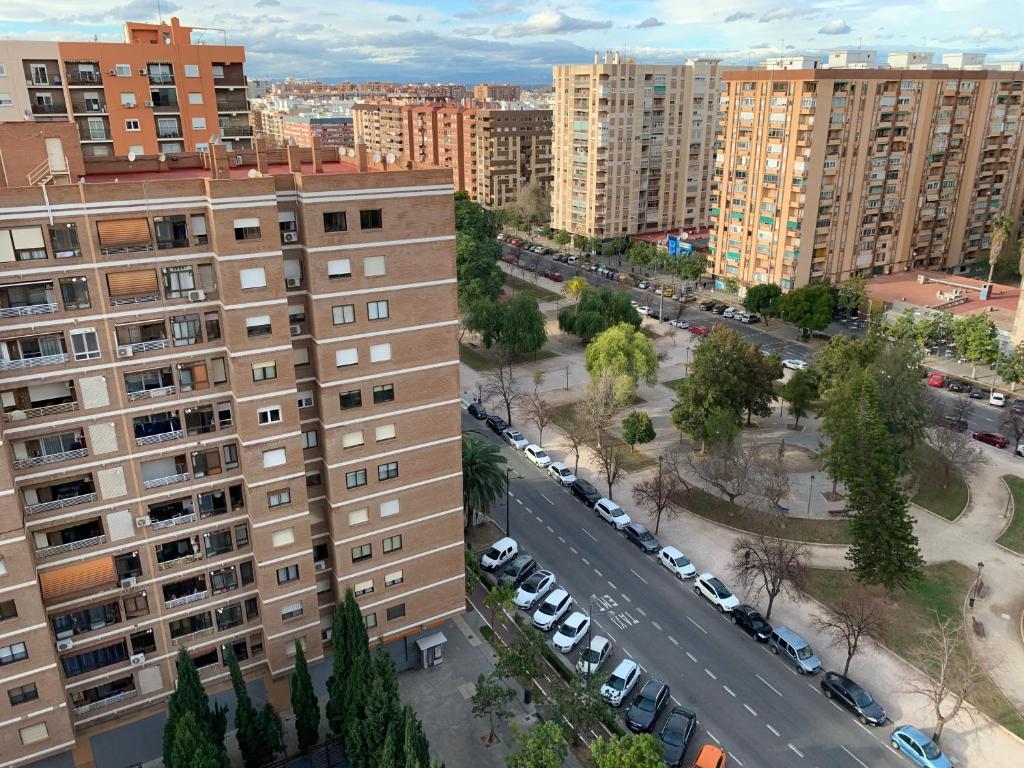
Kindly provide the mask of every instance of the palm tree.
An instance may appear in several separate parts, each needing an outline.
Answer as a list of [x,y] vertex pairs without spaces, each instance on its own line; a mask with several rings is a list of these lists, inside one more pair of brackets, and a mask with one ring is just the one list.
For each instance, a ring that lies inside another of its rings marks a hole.
[[989,256],[990,266],[988,278],[988,282],[991,283],[995,267],[1001,256],[1006,242],[1012,234],[1014,225],[1013,220],[1007,217],[995,217],[991,222],[990,245],[990,252]]
[[477,514],[486,513],[493,502],[504,493],[506,480],[504,470],[501,466],[506,462],[505,458],[496,447],[463,432],[462,447],[463,494],[465,522],[464,526],[467,530],[474,521]]
[[1019,262],[1018,263],[1018,272],[1020,275],[1024,275],[1024,232],[1022,232],[1018,240],[1017,246]]

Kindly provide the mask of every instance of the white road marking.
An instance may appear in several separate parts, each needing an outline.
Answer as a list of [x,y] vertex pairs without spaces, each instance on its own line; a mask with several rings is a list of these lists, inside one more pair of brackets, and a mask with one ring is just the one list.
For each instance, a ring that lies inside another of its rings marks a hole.
[[743,764],[733,753],[729,752],[728,753],[729,755],[735,763],[737,765],[741,767],[742,768]]
[[705,671],[707,675],[713,679],[717,679],[713,672],[709,669],[705,668],[704,672]]
[[687,617],[688,620],[701,631],[707,634],[707,631],[700,625],[691,618]]
[[631,573],[632,573],[645,584],[649,584],[649,582],[641,576],[634,570],[630,569]]
[[574,548],[575,547],[569,546],[569,548],[572,554],[577,555],[578,555],[578,551]]
[[607,582],[609,586],[612,590],[617,590],[617,587],[609,580]]
[[566,542],[564,538],[560,536],[558,536],[560,543],[565,544],[566,544]]
[[523,505],[523,501],[521,499],[517,498],[515,498],[515,500],[518,504]]
[[736,695],[732,690],[727,687],[727,686],[723,685],[722,687],[730,696],[735,697]]
[[753,716],[757,717],[757,714],[755,710],[748,705],[744,703],[744,708],[748,710]]
[[670,697],[674,703],[678,706],[681,706],[681,702],[673,695],[670,694]]
[[551,533],[553,534],[554,532],[553,528],[550,526],[546,526],[546,527],[550,534]]
[[581,561],[586,565],[589,566],[591,562],[584,557],[581,557]]
[[643,608],[637,607],[636,611],[637,610],[639,614],[645,618],[647,617],[647,616],[646,612],[642,609]]
[[541,493],[540,492],[541,497],[545,499],[550,504],[554,506],[554,502],[548,498],[545,494]]
[[599,577],[603,577],[603,575],[598,569],[594,568],[594,573]]
[[799,750],[791,743],[790,743],[786,745],[797,755],[802,758],[804,757],[804,754]]
[[633,658],[628,649],[624,648],[623,649],[623,650],[627,656],[631,659]]
[[713,739],[716,743],[716,744],[720,745],[721,743],[717,737],[711,732],[710,731],[706,731],[707,735]]
[[543,519],[538,515],[535,515],[535,519],[536,519],[538,523],[543,523]]
[[854,760],[861,766],[864,768],[868,768],[868,766],[854,755],[853,753],[844,746],[840,745],[841,749],[845,752]]
[[697,658],[691,653],[690,652],[686,652],[686,654],[690,659],[692,661],[695,663],[697,662]]
[[598,541],[587,529],[583,528],[580,529],[594,541],[596,542]]
[[625,601],[630,603],[632,602],[628,595],[624,593],[621,593],[621,595]]
[[766,726],[776,737],[780,736],[780,733],[770,724],[766,724]]
[[781,697],[783,695],[776,688],[769,683],[762,677],[760,675],[756,675],[758,679],[778,695]]
[[679,645],[678,641],[674,638],[674,637],[670,636],[668,638],[674,645],[678,647]]
[[663,629],[660,624],[654,621],[652,621],[652,626],[653,624],[654,628],[660,632],[664,630]]

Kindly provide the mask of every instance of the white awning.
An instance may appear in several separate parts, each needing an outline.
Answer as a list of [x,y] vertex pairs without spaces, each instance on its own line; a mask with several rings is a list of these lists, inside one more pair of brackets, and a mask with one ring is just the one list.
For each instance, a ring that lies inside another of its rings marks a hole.
[[416,645],[421,652],[425,651],[443,644],[447,642],[447,639],[443,633],[439,632],[417,640],[416,641]]

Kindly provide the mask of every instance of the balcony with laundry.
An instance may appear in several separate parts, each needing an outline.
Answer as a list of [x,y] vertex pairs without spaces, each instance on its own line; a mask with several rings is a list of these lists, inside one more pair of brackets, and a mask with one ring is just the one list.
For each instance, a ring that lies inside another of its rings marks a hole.
[[94,503],[97,497],[93,474],[90,472],[70,477],[48,480],[40,484],[23,486],[20,490],[25,515],[29,517]]
[[97,86],[102,84],[103,80],[98,61],[64,61],[64,67],[67,77],[67,82],[70,87],[82,87]]
[[179,410],[173,410],[142,415],[133,418],[132,422],[133,434],[137,445],[142,446],[152,445],[182,438],[184,434]]
[[36,530],[32,532],[37,560],[41,560],[66,554],[105,543],[106,539],[101,518],[97,517],[89,520],[43,530]]
[[83,716],[136,698],[139,694],[133,675],[129,674],[95,686],[71,692],[71,706],[76,716]]
[[29,384],[0,392],[0,404],[5,422],[18,422],[73,412],[79,409],[74,379],[63,381]]
[[79,459],[88,455],[83,429],[73,429],[48,435],[12,442],[14,454],[14,465],[16,469],[26,469]]
[[193,603],[208,598],[210,595],[205,574],[200,574],[182,580],[162,585],[162,595],[165,608],[170,609]]

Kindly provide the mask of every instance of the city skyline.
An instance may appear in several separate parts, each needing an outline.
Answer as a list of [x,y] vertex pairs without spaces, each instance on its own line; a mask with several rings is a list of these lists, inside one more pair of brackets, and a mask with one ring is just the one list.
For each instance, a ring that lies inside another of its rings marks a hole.
[[863,0],[726,0],[711,7],[660,0],[631,0],[610,6],[588,0],[568,6],[534,2],[510,3],[499,0],[442,0],[431,2],[326,3],[320,0],[256,0],[247,8],[217,11],[195,0],[98,0],[85,12],[74,0],[57,0],[26,19],[24,4],[0,0],[0,34],[9,39],[119,40],[123,20],[151,21],[176,15],[188,26],[209,28],[197,34],[203,42],[246,46],[250,77],[302,77],[465,82],[500,80],[528,84],[549,82],[553,64],[591,62],[595,53],[612,47],[648,63],[678,63],[692,56],[711,56],[736,65],[752,65],[769,56],[860,47],[887,50],[973,51],[987,53],[990,61],[1024,58],[1019,21],[1008,24],[996,0],[937,1],[909,0],[883,6]]

